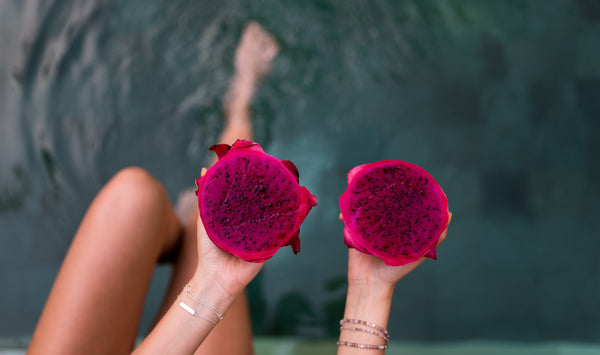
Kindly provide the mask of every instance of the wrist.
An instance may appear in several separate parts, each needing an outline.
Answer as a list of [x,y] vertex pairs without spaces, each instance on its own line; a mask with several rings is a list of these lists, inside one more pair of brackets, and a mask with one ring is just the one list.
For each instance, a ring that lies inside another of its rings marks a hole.
[[358,319],[377,324],[383,327],[387,327],[391,306],[394,287],[389,285],[374,284],[362,281],[360,282],[349,282],[344,318],[354,319]]
[[195,295],[211,305],[224,314],[235,300],[238,294],[227,289],[219,282],[214,278],[209,276],[204,273],[197,271],[190,280],[188,284],[189,284]]
[[[386,287],[361,280],[360,282],[349,282],[344,319],[340,323],[340,333],[338,345],[348,349],[357,348],[369,347],[369,349],[380,349],[384,351],[389,341],[389,334],[386,329],[390,313],[393,290],[393,286]],[[337,354],[347,353],[347,352],[343,351]]]

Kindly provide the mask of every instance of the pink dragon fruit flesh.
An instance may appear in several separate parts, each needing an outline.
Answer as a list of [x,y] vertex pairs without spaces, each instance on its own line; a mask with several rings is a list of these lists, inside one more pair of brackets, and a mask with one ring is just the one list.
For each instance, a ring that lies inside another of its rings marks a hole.
[[446,195],[431,175],[421,168],[411,163],[394,160],[385,160],[355,167],[348,174],[348,187],[339,200],[343,221],[345,225],[344,238],[346,245],[362,252],[380,257],[387,265],[396,266],[407,264],[426,256],[433,259],[437,258],[435,250],[440,237],[448,225],[450,217]]
[[299,176],[297,168],[290,161],[280,160],[265,153],[259,144],[246,140],[238,140],[231,146],[224,144],[215,145],[208,148],[217,154],[218,160],[204,175],[196,180],[199,212],[208,236],[221,249],[246,261],[261,262],[271,258],[280,247],[290,245],[295,254],[300,250],[299,227],[311,209],[318,201],[307,188],[299,185]]

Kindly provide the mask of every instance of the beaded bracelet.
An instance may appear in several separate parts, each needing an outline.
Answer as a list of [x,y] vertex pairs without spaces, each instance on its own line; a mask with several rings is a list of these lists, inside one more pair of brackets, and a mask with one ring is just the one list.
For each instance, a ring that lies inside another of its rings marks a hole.
[[344,346],[355,347],[363,349],[380,350],[384,350],[388,348],[388,344],[382,345],[377,345],[361,344],[343,341],[338,341],[335,343],[339,346]]
[[341,326],[340,328],[340,332],[342,330],[346,330],[359,331],[378,336],[382,338],[386,341],[386,344],[389,343],[389,336],[387,336],[376,331],[371,330],[358,327]]
[[[385,344],[381,345],[363,344],[356,343],[344,341],[338,341],[336,344],[339,346],[344,346],[355,347],[363,349],[379,350],[383,350],[388,348],[390,337],[389,332],[385,328],[381,327],[369,322],[356,319],[342,319],[340,322],[340,331],[344,330],[359,331],[378,336],[384,339]],[[356,324],[372,328],[370,329],[366,329],[361,327],[357,327],[344,325],[346,323]]]
[[367,321],[360,320],[356,319],[343,319],[341,320],[340,321],[340,325],[343,325],[343,323],[350,323],[363,325],[377,330],[384,334],[385,336],[389,338],[389,332],[384,328],[376,325]]

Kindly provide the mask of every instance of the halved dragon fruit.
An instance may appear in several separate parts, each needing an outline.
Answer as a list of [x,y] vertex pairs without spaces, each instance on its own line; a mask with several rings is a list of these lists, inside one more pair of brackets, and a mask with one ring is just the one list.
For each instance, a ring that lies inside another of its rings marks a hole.
[[291,245],[294,254],[300,251],[299,227],[311,209],[316,205],[317,199],[308,189],[298,184],[299,178],[298,170],[292,162],[278,159],[265,153],[259,144],[246,140],[238,140],[231,146],[224,144],[215,145],[208,148],[217,154],[218,160],[204,175],[196,180],[199,212],[208,236],[221,249],[247,261],[261,262],[270,258],[283,246]]
[[411,163],[395,160],[386,160],[358,166],[352,169],[348,174],[348,187],[339,200],[343,220],[345,225],[344,238],[346,245],[362,252],[380,257],[387,265],[396,266],[411,263],[425,256],[434,259],[438,258],[435,250],[440,237],[448,225],[450,217],[446,195],[431,175],[421,168]]

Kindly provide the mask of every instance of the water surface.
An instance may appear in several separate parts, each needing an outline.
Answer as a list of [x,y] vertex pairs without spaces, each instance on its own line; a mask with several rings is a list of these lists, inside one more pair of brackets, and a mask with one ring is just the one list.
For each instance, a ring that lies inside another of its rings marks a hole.
[[[307,218],[301,232],[302,252],[295,257],[290,250],[279,251],[249,288],[257,334],[335,337],[343,308],[346,262],[337,198],[345,188],[346,173],[355,165],[382,159],[405,159],[426,168],[446,191],[454,215],[448,240],[438,251],[439,261],[426,263],[397,286],[389,329],[395,339],[426,341],[467,339],[600,341],[600,264],[595,252],[599,249],[597,217],[599,192],[600,42],[600,10],[596,1],[301,1],[147,1],[4,0],[0,2],[0,280],[0,336],[30,334],[54,277],[88,203],[105,182],[122,167],[139,164],[163,181],[174,201],[180,191],[190,186],[211,157],[206,147],[214,142],[222,125],[222,100],[231,76],[234,50],[245,22],[256,19],[275,35],[283,48],[253,104],[256,138],[270,154],[296,162],[303,184],[319,197],[319,204]],[[150,319],[168,271],[160,268],[144,320]]]

